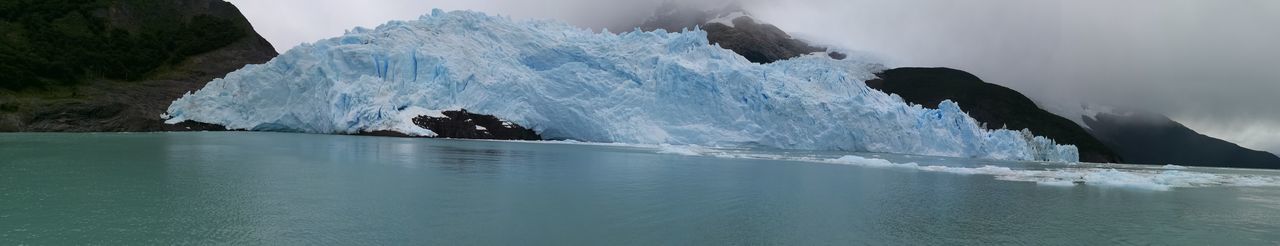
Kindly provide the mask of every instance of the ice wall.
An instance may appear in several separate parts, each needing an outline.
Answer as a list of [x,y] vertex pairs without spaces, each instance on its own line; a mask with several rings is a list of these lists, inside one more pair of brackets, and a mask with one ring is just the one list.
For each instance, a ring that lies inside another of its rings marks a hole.
[[738,145],[791,149],[846,150],[1015,160],[1078,161],[1075,146],[1059,145],[1024,131],[986,131],[951,102],[943,102],[936,111],[905,103],[899,98],[864,86],[883,66],[855,59],[837,60],[815,55],[763,65],[752,63],[732,52],[707,43],[706,32],[696,30],[677,33],[662,32],[598,33],[551,21],[515,21],[474,12],[444,12],[438,10],[415,21],[392,21],[373,30],[359,28],[339,37],[300,46],[265,64],[248,66],[172,103],[167,114],[171,124],[188,120],[223,125],[233,129],[343,134],[377,130],[393,130],[418,135],[433,135],[406,121],[423,112],[458,108],[499,117],[535,129],[545,137],[586,141],[656,144]]

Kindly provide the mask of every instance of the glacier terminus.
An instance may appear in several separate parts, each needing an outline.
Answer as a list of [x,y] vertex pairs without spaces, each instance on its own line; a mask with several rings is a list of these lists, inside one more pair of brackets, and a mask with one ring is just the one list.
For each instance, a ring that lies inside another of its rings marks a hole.
[[758,65],[728,50],[709,44],[702,30],[613,33],[588,30],[553,21],[520,21],[476,12],[435,10],[417,20],[393,21],[373,29],[357,28],[342,36],[297,47],[263,65],[249,65],[173,102],[165,115],[169,123],[192,121],[222,125],[230,129],[338,134],[351,134],[370,131],[393,131],[416,136],[435,136],[431,131],[412,124],[412,118],[457,109],[492,115],[533,129],[548,138],[596,142],[722,146],[750,146],[787,149],[859,151],[1027,161],[1077,162],[1078,150],[1024,130],[985,130],[950,100],[934,110],[906,103],[900,97],[874,90],[864,84],[885,66],[856,58],[837,60],[820,54]]

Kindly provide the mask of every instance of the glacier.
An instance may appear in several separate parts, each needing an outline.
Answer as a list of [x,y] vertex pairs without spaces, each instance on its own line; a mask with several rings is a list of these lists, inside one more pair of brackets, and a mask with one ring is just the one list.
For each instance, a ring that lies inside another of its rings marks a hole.
[[247,66],[173,102],[164,116],[169,124],[192,121],[223,125],[230,129],[338,134],[388,130],[419,136],[435,135],[411,122],[412,117],[453,109],[489,114],[534,129],[546,138],[596,142],[722,146],[747,146],[788,149],[858,151],[1011,160],[1078,162],[1077,149],[1025,131],[984,129],[953,102],[942,102],[936,110],[906,103],[900,97],[869,88],[863,83],[885,68],[879,63],[852,58],[838,61],[817,54],[768,64],[755,64],[729,50],[708,43],[706,33],[700,30],[613,33],[597,32],[550,20],[518,20],[476,12],[435,10],[417,20],[389,22],[373,29],[357,28],[339,37],[299,46],[265,64]]

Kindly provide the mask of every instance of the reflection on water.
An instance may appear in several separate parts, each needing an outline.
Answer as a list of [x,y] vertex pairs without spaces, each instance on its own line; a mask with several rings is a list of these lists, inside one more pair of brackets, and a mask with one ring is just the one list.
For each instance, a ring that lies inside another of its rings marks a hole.
[[[961,175],[917,169],[824,164],[820,161],[789,161],[834,159],[849,153],[782,153],[742,150],[713,152],[761,158],[725,158],[663,154],[658,148],[258,133],[171,133],[159,134],[0,134],[0,245],[25,244],[515,244],[883,244],[1205,244],[1228,245],[1280,243],[1280,191],[1276,187],[1214,186],[1159,191],[1092,185],[1056,186],[998,180],[990,175]],[[977,168],[992,164],[1017,170],[1059,168],[1049,164],[876,154],[895,163]],[[1227,170],[1239,175],[1270,175],[1274,172]]]

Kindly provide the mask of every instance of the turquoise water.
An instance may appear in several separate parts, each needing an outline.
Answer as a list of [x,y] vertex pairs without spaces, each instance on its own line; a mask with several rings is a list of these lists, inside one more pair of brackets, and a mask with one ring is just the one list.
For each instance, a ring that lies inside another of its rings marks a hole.
[[[1017,163],[913,156],[857,154],[901,164],[912,162],[921,167],[888,167],[833,160],[850,153],[797,153],[660,146],[615,146],[418,139],[262,133],[153,133],[145,134],[0,134],[0,244],[177,244],[360,245],[364,244],[525,245],[784,244],[788,245],[909,244],[1121,244],[1280,245],[1280,188],[1274,186],[1276,171],[1196,169],[1170,170],[1146,167]],[[1005,167],[1013,170],[967,174],[965,170],[989,170]],[[1105,177],[1127,178],[1125,182],[1102,182]]]

